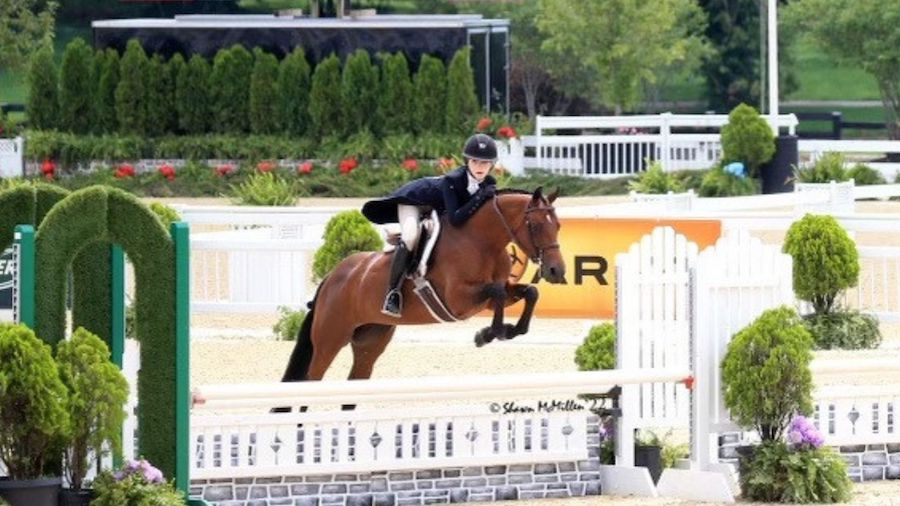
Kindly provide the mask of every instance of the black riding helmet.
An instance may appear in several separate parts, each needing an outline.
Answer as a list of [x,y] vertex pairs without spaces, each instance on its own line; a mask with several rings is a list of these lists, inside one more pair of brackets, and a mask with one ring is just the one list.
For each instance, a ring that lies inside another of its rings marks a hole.
[[485,134],[479,133],[470,137],[466,142],[464,147],[463,154],[466,158],[470,159],[495,162],[497,158],[497,147],[495,141],[489,136]]

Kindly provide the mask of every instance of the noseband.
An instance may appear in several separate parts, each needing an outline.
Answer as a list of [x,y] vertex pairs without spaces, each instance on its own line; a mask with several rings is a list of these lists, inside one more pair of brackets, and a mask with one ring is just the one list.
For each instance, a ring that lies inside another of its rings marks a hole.
[[[524,212],[524,223],[528,229],[528,235],[532,248],[533,252],[528,255],[531,260],[539,265],[541,264],[545,251],[560,248],[558,242],[542,246],[537,243],[534,233],[535,228],[534,224],[529,218],[531,213],[538,211],[547,211],[549,212],[555,209],[551,206],[542,208],[540,207],[532,207],[529,201]],[[496,195],[493,199],[493,207],[509,235],[512,242],[518,245],[528,254],[528,249],[518,241],[516,234],[521,227],[521,224],[515,231],[510,227],[499,206],[499,199]]]

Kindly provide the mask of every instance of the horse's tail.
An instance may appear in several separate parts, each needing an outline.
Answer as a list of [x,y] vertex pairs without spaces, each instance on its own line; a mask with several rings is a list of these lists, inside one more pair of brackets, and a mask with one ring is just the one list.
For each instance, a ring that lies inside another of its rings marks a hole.
[[325,281],[324,279],[318,287],[312,301],[307,304],[309,309],[302,323],[296,340],[296,344],[289,360],[289,362],[281,381],[285,382],[302,381],[306,380],[308,370],[311,363],[313,352],[313,345],[311,337],[311,331],[314,315],[315,307],[320,291]]

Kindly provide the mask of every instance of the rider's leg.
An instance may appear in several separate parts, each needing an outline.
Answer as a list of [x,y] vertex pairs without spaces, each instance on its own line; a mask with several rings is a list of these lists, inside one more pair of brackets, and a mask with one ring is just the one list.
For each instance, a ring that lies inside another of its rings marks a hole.
[[393,256],[389,276],[389,284],[382,310],[384,314],[399,318],[402,311],[402,296],[400,290],[410,257],[417,244],[419,236],[419,221],[420,211],[418,207],[400,204],[398,208],[398,213],[401,235]]

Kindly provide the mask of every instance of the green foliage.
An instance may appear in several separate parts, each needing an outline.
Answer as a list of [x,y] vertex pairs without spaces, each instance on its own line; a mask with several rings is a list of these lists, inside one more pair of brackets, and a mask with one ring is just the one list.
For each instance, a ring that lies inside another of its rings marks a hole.
[[886,181],[882,173],[864,164],[855,164],[848,172],[848,177],[854,180],[854,184],[858,186],[869,185],[875,185],[886,184]]
[[253,66],[253,57],[241,44],[236,44],[230,48],[219,50],[214,59],[208,87],[211,99],[212,130],[216,132],[238,134],[249,130],[249,100],[250,78]]
[[148,207],[151,211],[157,215],[165,229],[165,230],[169,230],[172,223],[179,221],[181,221],[181,217],[176,210],[160,202],[151,202]]
[[373,131],[379,126],[377,122],[377,110],[379,83],[378,67],[374,66],[367,51],[358,48],[347,59],[343,70],[341,90],[344,113],[344,120],[345,134],[350,135],[365,130]]
[[311,70],[302,48],[297,47],[282,60],[279,69],[278,86],[281,99],[281,112],[283,129],[288,134],[296,136],[305,134],[309,125],[310,74]]
[[440,133],[445,131],[446,104],[447,90],[447,78],[445,66],[440,59],[424,54],[421,59],[420,66],[413,79],[414,94],[413,101],[413,130],[418,133],[429,132]]
[[73,489],[81,489],[83,480],[90,467],[89,450],[93,461],[106,453],[104,445],[108,443],[114,452],[121,450],[122,427],[126,414],[124,407],[128,397],[129,387],[124,375],[110,360],[110,352],[106,344],[97,336],[79,327],[69,340],[59,343],[56,356],[62,380],[68,391],[67,410],[72,419],[72,428],[67,449],[64,454],[64,464],[68,479]]
[[175,102],[177,111],[180,129],[189,134],[201,134],[210,130],[210,99],[209,95],[210,67],[207,61],[202,57],[196,54],[191,57],[186,66],[180,70],[176,80]]
[[119,56],[116,50],[108,48],[104,51],[98,51],[95,58],[99,63],[99,73],[95,95],[95,131],[101,133],[112,133],[118,130],[115,93],[119,80]]
[[796,296],[800,299],[811,302],[817,314],[826,314],[834,309],[836,298],[845,289],[857,285],[860,267],[858,253],[855,243],[835,219],[830,216],[806,214],[801,220],[794,222],[788,230],[782,250],[793,257],[793,285]]
[[404,53],[398,52],[394,54],[382,54],[383,64],[382,69],[381,92],[379,96],[379,117],[382,122],[380,132],[385,135],[402,134],[410,131],[413,120],[413,109],[412,105],[413,93],[413,86],[410,76],[409,66]]
[[688,458],[690,455],[689,445],[685,443],[681,444],[676,444],[671,441],[672,431],[670,430],[661,436],[656,431],[648,429],[642,429],[637,432],[635,440],[635,445],[660,447],[661,453],[661,463],[663,468],[673,468],[678,460]]
[[774,134],[768,124],[753,107],[741,103],[730,112],[728,123],[721,129],[721,140],[723,153],[722,162],[726,164],[732,162],[742,162],[747,166],[750,176],[757,178],[760,166],[770,160],[775,152]]
[[726,172],[722,166],[718,165],[707,172],[703,175],[698,192],[701,197],[724,197],[748,195],[755,194],[759,192],[757,181],[748,177],[742,177]]
[[173,106],[174,84],[171,80],[171,75],[165,62],[159,54],[154,54],[146,67],[146,79],[145,77],[147,114],[146,119],[146,133],[154,138],[167,133],[173,131],[178,117]]
[[54,32],[54,16],[59,3],[36,0],[8,0],[3,3],[0,18],[0,69],[18,70],[24,67],[30,56],[41,47],[48,46],[52,43]]
[[179,109],[177,99],[177,85],[178,77],[187,65],[183,56],[179,53],[175,53],[166,64],[166,71],[168,82],[168,103],[169,117],[168,132],[173,133],[180,133],[180,126]]
[[87,134],[93,126],[93,92],[96,84],[92,78],[93,60],[93,52],[83,39],[75,38],[66,47],[63,57],[59,79],[59,125],[60,129],[79,134]]
[[844,167],[844,158],[843,154],[836,152],[828,152],[818,159],[812,166],[803,168],[796,168],[795,173],[796,180],[803,183],[828,183],[831,181],[841,182],[846,181],[851,177],[848,172]]
[[145,461],[126,463],[116,474],[106,471],[99,474],[93,485],[95,495],[90,506],[182,506],[186,504],[183,494],[174,488],[171,482],[165,482],[161,474],[157,474],[159,470],[153,468]]
[[254,52],[255,59],[250,86],[250,97],[249,110],[251,131],[256,134],[273,134],[281,130],[280,120],[281,112],[279,101],[278,76],[279,72],[278,62],[274,55],[265,52],[258,48]]
[[816,348],[823,349],[874,349],[880,345],[882,338],[878,320],[875,316],[862,313],[857,310],[849,310],[818,314],[805,315],[804,322],[814,339]]
[[51,348],[37,337],[31,329],[21,324],[0,323],[0,457],[11,479],[36,479],[44,476],[45,466],[52,462],[69,432],[71,419],[65,409],[67,393],[59,375],[58,367],[51,354]]
[[616,329],[613,323],[605,323],[591,327],[589,333],[575,351],[575,363],[581,371],[612,369],[616,367]]
[[149,64],[146,54],[140,44],[135,38],[127,43],[126,50],[120,61],[119,81],[115,90],[116,113],[120,133],[142,135],[146,132],[147,115],[145,78],[146,74],[146,69]]
[[294,310],[285,306],[280,306],[278,309],[280,315],[279,319],[273,327],[273,331],[280,340],[289,341],[294,341],[297,337],[304,319],[307,313],[305,310]]
[[852,486],[847,473],[846,462],[829,448],[792,450],[786,443],[779,441],[769,441],[755,447],[754,455],[743,463],[740,478],[741,489],[744,497],[753,501],[784,503],[831,503],[844,502],[850,499]]
[[811,397],[812,380],[809,365],[812,359],[812,337],[794,310],[785,306],[777,308],[765,311],[751,324],[738,332],[731,341],[722,363],[722,382],[724,389],[724,401],[736,423],[743,427],[756,429],[763,441],[779,440],[795,414],[807,414],[812,410]]
[[470,62],[471,47],[466,46],[455,53],[448,67],[447,73],[446,128],[447,132],[463,135],[470,133],[470,120],[479,110],[480,102],[476,94],[473,71]]
[[669,192],[680,192],[684,191],[684,187],[682,183],[673,173],[664,171],[661,163],[657,160],[653,160],[648,165],[647,169],[635,179],[629,182],[629,186],[630,190],[640,193],[649,194],[666,194]]
[[313,266],[313,277],[316,282],[320,281],[337,265],[345,258],[357,252],[370,251],[376,251],[383,248],[383,239],[368,220],[358,210],[340,212],[332,217],[326,225],[324,236],[324,244],[315,252]]
[[273,172],[258,172],[250,175],[243,183],[232,186],[231,198],[234,203],[240,205],[269,206],[288,206],[293,205],[298,194],[293,183]]
[[58,72],[53,60],[53,50],[52,45],[48,44],[39,49],[32,55],[27,75],[27,79],[29,91],[26,106],[28,113],[30,125],[34,128],[41,129],[50,129],[58,127]]
[[318,63],[312,75],[309,109],[311,135],[321,138],[330,135],[341,134],[345,132],[343,113],[344,112],[340,61],[336,55],[332,54]]

